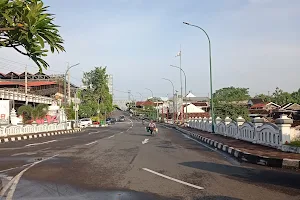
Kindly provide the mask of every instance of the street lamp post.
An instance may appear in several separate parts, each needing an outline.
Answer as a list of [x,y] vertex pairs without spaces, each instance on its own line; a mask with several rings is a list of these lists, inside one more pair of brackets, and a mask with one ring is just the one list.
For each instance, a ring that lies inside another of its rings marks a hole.
[[183,22],[184,24],[195,27],[200,29],[204,32],[207,37],[209,45],[209,56],[210,72],[210,89],[211,101],[210,105],[211,109],[210,108],[211,112],[212,122],[212,133],[214,133],[215,132],[214,127],[215,129],[214,124],[215,126],[214,112],[213,97],[212,86],[213,88],[212,83],[212,67],[211,50],[211,42],[209,37],[206,31],[202,28],[196,25],[191,24],[186,22]]
[[186,85],[187,87],[186,80],[187,82],[186,77],[185,71],[181,68],[177,66],[171,65],[169,66],[176,68],[177,68],[182,72],[183,72],[185,79],[185,102],[186,104],[185,109],[186,119],[187,117],[187,107],[186,94],[187,96],[186,89]]
[[175,108],[174,95],[175,91],[173,82],[169,79],[163,78],[161,79],[163,79],[170,82],[172,85],[172,92],[173,96],[172,94],[173,98],[173,124],[175,120]]
[[80,64],[81,63],[77,63],[77,64],[70,66],[68,66],[66,71],[64,75],[64,104],[66,104],[66,76],[70,69]]
[[141,98],[141,102],[143,99],[143,95],[139,92],[136,93],[139,94]]

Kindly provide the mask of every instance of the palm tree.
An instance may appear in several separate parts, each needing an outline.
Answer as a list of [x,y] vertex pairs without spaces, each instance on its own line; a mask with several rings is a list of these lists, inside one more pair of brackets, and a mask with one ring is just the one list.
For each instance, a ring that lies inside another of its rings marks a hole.
[[48,111],[48,105],[44,104],[39,104],[34,108],[30,105],[24,105],[18,108],[18,114],[23,116],[23,123],[25,123],[30,119],[34,120],[35,121],[37,119],[41,119],[45,117],[47,115]]
[[22,120],[24,125],[30,118],[31,118],[33,109],[31,105],[21,105],[23,106],[19,107],[17,111],[18,115],[22,115]]

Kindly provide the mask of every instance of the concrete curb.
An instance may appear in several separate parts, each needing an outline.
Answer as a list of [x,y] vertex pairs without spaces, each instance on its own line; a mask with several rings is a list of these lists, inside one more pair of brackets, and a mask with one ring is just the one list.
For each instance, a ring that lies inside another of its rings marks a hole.
[[61,130],[53,132],[39,133],[35,133],[23,135],[13,135],[8,137],[2,138],[0,138],[0,144],[3,143],[18,141],[22,140],[33,139],[43,137],[58,135],[67,134],[71,134],[76,133],[82,131],[82,128],[78,128],[80,129],[68,130]]
[[259,165],[268,166],[270,167],[285,168],[300,169],[300,160],[291,159],[283,158],[277,158],[261,156],[242,151],[233,147],[228,146],[221,143],[220,142],[209,139],[202,136],[178,127],[176,126],[170,125],[166,125],[169,127],[175,128],[177,130],[188,135],[197,140],[201,142],[205,143],[226,153],[230,155],[240,161],[246,162]]

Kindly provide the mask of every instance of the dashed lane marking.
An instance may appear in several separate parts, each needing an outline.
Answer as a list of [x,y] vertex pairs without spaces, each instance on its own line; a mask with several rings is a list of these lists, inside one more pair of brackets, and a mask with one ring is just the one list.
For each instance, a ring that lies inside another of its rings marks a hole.
[[55,142],[58,140],[50,140],[52,141],[48,141],[40,143],[36,143],[25,145],[25,147],[34,146],[45,144]]
[[142,141],[142,144],[145,144],[149,142],[149,139],[144,139],[146,140]]
[[108,139],[112,138],[116,135],[111,135],[113,136],[108,137]]
[[88,145],[86,146],[91,145],[98,142],[99,141],[93,141],[95,142],[91,142],[87,144],[84,145]]
[[173,181],[181,184],[185,185],[201,190],[205,189],[204,188],[193,184],[182,181],[168,176],[162,174],[146,168],[141,168],[146,171],[154,174],[159,176]]

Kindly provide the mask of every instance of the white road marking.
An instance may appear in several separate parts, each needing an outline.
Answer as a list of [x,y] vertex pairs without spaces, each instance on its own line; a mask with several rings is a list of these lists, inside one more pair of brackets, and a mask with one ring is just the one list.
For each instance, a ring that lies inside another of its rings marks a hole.
[[179,132],[185,136],[183,137],[185,137],[196,142],[201,145],[221,155],[225,158],[232,164],[238,166],[242,165],[241,164],[241,163],[231,158],[226,156],[222,151],[218,151],[218,149],[217,148],[213,148],[208,145],[204,143],[202,143],[193,138],[192,138],[189,136],[181,132]]
[[13,154],[10,156],[15,156],[24,155],[28,155],[26,156],[31,155],[37,154],[37,152],[24,152],[20,153]]
[[19,168],[27,166],[33,163],[29,163],[21,166],[20,166],[7,169],[3,170],[0,171],[0,173],[9,171]]
[[99,141],[95,141],[87,144],[84,145],[90,145],[98,142]]
[[213,151],[218,152],[216,149],[209,146],[200,142],[195,139],[190,137],[187,135],[182,133],[184,136],[185,137],[198,143],[198,144],[202,144],[200,145],[204,146],[209,149]]
[[89,135],[97,133],[103,133],[108,131],[110,130],[103,130],[105,131],[102,130],[100,131],[90,132]]
[[25,145],[25,147],[33,146],[45,144],[55,142],[58,140],[52,140],[50,141],[40,143],[36,143]]
[[205,189],[204,188],[199,186],[188,183],[174,178],[170,177],[154,171],[146,168],[141,168],[144,170],[159,176],[165,178],[176,182],[179,183],[195,188],[201,190]]
[[3,188],[0,193],[0,197],[4,197],[3,196],[9,188],[9,191],[7,195],[6,200],[12,200],[15,190],[20,179],[23,174],[32,167],[35,166],[35,165],[58,156],[58,154],[51,157],[32,163],[30,166],[23,170],[18,174]]
[[108,137],[108,139],[112,138],[116,135],[111,135],[113,136]]
[[149,139],[144,139],[146,140],[142,141],[142,144],[144,144],[148,143]]

